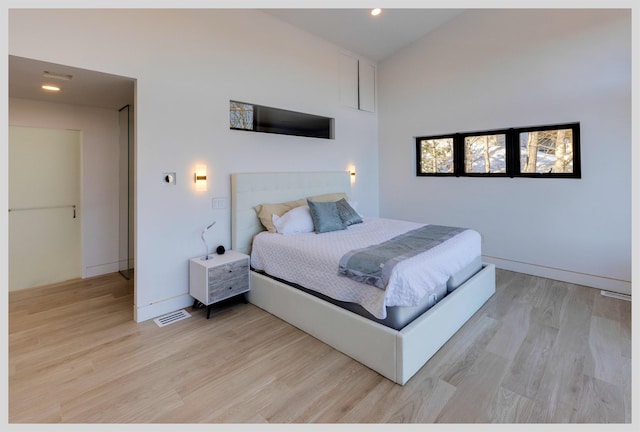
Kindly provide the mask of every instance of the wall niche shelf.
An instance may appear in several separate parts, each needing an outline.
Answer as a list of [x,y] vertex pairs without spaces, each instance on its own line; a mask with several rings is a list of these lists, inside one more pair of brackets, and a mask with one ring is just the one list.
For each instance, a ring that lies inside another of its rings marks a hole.
[[230,100],[230,129],[254,132],[270,133],[329,139],[334,139],[334,119],[326,117],[243,102]]

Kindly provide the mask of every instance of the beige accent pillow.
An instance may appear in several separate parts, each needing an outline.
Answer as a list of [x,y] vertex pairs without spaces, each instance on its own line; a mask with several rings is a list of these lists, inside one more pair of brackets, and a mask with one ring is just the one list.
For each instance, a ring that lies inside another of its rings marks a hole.
[[346,193],[340,192],[336,193],[331,193],[308,197],[309,200],[319,202],[331,202],[338,201],[341,199],[345,199],[347,202],[349,198]]
[[307,205],[306,199],[301,199],[282,203],[266,203],[255,206],[254,208],[262,224],[268,231],[273,233],[277,232],[272,219],[273,214],[281,216],[290,210],[294,208]]

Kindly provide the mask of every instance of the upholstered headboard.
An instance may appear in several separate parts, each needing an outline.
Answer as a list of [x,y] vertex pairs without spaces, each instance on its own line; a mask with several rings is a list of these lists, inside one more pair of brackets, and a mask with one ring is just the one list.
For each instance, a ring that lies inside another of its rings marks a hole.
[[350,176],[348,171],[330,171],[328,172],[273,172],[251,173],[237,173],[231,174],[231,212],[232,248],[243,253],[250,254],[253,237],[264,229],[258,218],[254,208],[257,204],[286,202],[315,195],[337,192],[344,192],[350,196]]

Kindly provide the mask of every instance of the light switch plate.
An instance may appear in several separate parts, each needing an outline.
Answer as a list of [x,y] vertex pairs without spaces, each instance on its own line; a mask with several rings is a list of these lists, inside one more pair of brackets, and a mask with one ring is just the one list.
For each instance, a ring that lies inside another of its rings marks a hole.
[[215,209],[224,209],[227,207],[227,203],[226,198],[222,197],[215,197],[213,198],[212,199],[212,208]]

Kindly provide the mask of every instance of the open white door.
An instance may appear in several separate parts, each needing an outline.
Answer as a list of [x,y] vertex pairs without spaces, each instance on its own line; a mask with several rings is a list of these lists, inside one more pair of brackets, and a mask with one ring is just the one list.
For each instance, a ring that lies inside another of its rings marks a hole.
[[81,234],[80,211],[81,131],[9,126],[9,291],[54,283],[81,277]]

